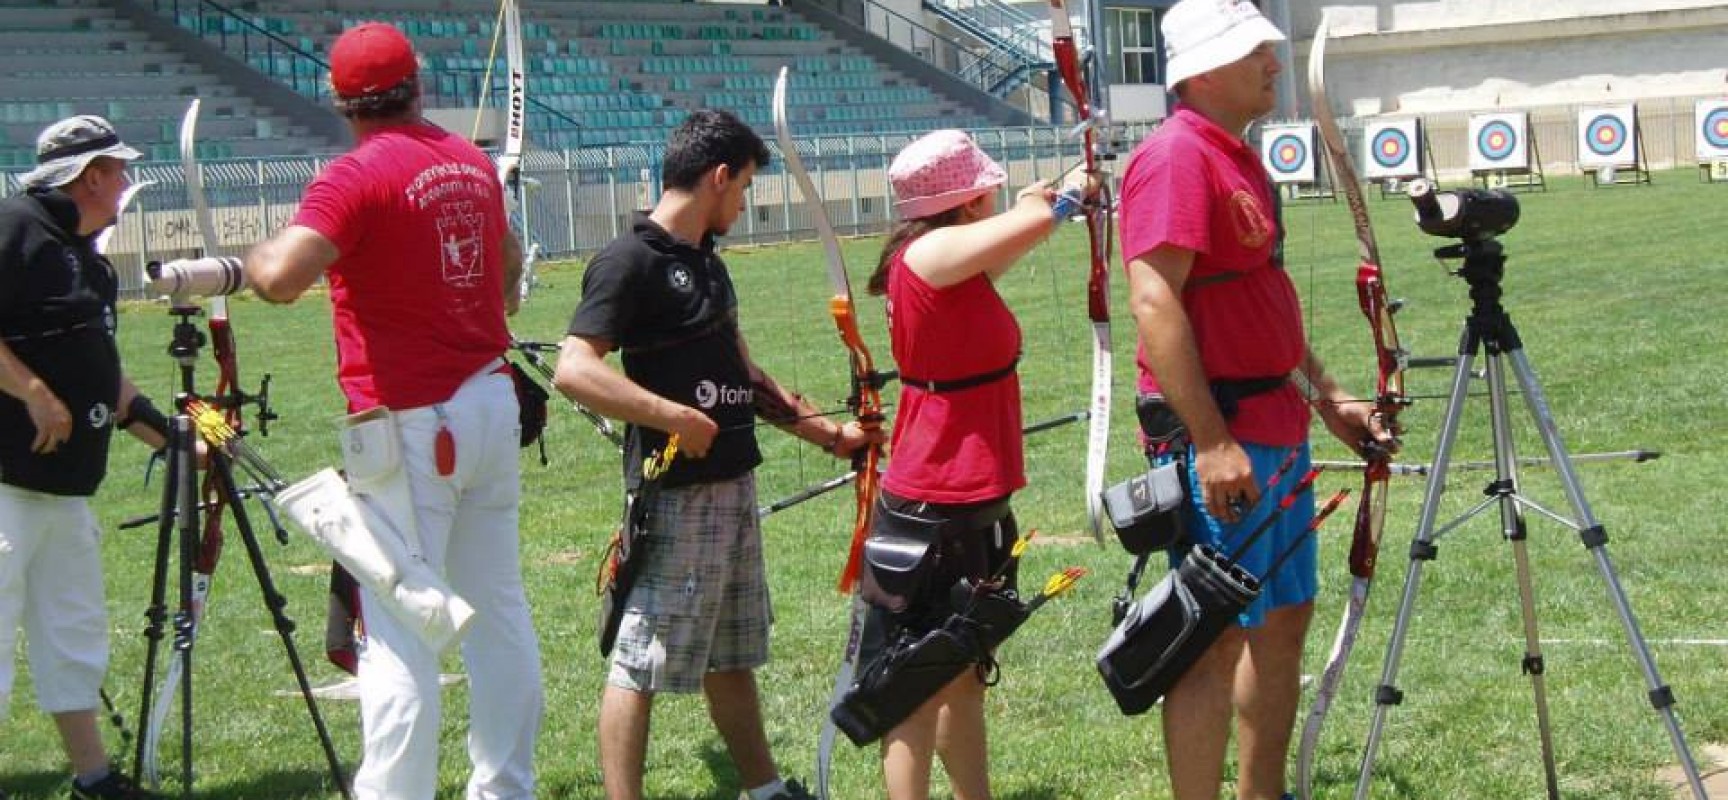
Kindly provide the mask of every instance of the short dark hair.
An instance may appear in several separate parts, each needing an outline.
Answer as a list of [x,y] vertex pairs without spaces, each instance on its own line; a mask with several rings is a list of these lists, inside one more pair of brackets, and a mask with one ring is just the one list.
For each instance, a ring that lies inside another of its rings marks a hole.
[[420,86],[417,74],[409,77],[394,87],[376,93],[350,98],[333,95],[333,101],[339,113],[347,119],[371,120],[390,119],[404,116],[410,113],[414,102],[420,95]]
[[670,135],[662,162],[662,183],[664,189],[689,190],[697,186],[702,176],[723,163],[735,172],[743,170],[750,162],[760,169],[770,164],[770,153],[765,143],[753,129],[731,113],[723,110],[703,108],[692,112]]

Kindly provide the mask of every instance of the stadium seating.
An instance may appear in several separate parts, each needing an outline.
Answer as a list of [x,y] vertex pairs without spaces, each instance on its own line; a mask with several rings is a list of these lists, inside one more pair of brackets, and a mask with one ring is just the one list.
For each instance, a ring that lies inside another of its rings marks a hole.
[[[191,0],[160,4],[158,13],[246,66],[307,96],[301,108],[268,109],[95,0],[0,0],[0,67],[16,78],[0,107],[0,165],[28,165],[33,136],[46,123],[72,113],[104,113],[153,158],[175,155],[175,127],[188,99],[202,96],[206,109],[200,132],[206,156],[218,158],[327,152],[342,146],[309,133],[301,115],[325,113],[324,61],[328,46],[343,28],[368,19],[385,19],[404,29],[424,55],[427,104],[434,108],[473,108],[488,77],[494,93],[503,88],[504,48],[495,42],[496,0],[445,0],[435,6],[410,0],[235,0],[217,5]],[[729,108],[767,133],[773,77],[781,65],[791,64],[797,74],[789,105],[801,135],[836,135],[989,126],[984,116],[888,68],[795,13],[779,6],[693,3],[662,0],[533,0],[522,12],[530,90],[530,132],[535,146],[557,148],[658,140],[689,110],[703,105]]]

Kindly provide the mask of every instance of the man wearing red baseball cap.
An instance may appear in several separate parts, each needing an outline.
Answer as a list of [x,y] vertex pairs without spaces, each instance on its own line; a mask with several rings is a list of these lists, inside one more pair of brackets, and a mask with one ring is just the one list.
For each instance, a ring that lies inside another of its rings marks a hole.
[[[521,249],[506,229],[502,187],[489,158],[470,142],[423,120],[415,49],[400,30],[372,21],[347,30],[331,48],[331,86],[357,144],[312,181],[291,224],[247,253],[245,269],[255,291],[270,302],[292,302],[321,276],[328,277],[337,349],[338,379],[351,413],[343,447],[350,490],[390,522],[376,537],[392,536],[415,564],[436,571],[474,612],[461,647],[471,686],[468,752],[474,767],[465,792],[469,798],[531,798],[535,790],[532,760],[544,703],[537,641],[521,579],[519,556],[518,404],[503,356],[510,343],[504,317],[515,308]],[[354,781],[355,796],[369,800],[431,800],[438,788],[439,651],[397,614],[371,613],[398,598],[362,590],[366,637],[358,662],[364,757]]]

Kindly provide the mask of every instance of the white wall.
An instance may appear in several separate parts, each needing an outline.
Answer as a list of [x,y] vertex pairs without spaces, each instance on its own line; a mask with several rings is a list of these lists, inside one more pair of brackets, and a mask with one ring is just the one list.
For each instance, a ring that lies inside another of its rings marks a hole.
[[1328,93],[1338,114],[1422,113],[1512,107],[1556,106],[1604,101],[1728,94],[1728,3],[1697,0],[1446,0],[1421,3],[1381,2],[1345,5],[1299,0],[1293,3],[1297,69],[1305,73],[1307,52],[1322,5],[1332,13],[1327,63]]

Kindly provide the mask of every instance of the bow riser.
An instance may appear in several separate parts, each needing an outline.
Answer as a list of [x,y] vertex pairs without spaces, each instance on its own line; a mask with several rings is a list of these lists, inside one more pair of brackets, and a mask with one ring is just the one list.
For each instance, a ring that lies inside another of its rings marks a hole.
[[[1109,202],[1089,203],[1086,210],[1089,250],[1089,264],[1087,288],[1087,314],[1093,329],[1093,371],[1088,407],[1088,435],[1084,485],[1089,527],[1095,540],[1102,544],[1104,537],[1103,513],[1100,498],[1107,466],[1113,371],[1108,294],[1108,276],[1111,242]],[[1101,116],[1093,110],[1065,0],[1050,0],[1053,59],[1061,79],[1075,106],[1083,139],[1084,166],[1089,177],[1099,177],[1099,161],[1107,158],[1097,134]]]

